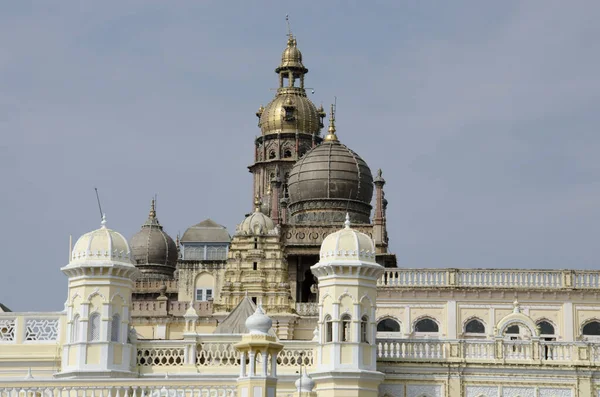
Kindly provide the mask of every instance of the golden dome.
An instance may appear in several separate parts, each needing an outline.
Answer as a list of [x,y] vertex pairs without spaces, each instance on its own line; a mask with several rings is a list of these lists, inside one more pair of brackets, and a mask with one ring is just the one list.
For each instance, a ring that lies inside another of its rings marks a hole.
[[263,135],[275,133],[290,132],[298,132],[314,134],[318,134],[322,127],[322,118],[325,114],[314,106],[315,105],[307,98],[305,93],[297,88],[292,88],[288,89],[284,88],[260,113],[259,125]]
[[297,47],[297,43],[295,37],[289,36],[287,46],[282,54],[282,58],[280,66],[276,70],[277,74],[281,69],[299,69],[303,71],[303,73],[307,73],[308,69],[303,65],[302,60],[302,54]]

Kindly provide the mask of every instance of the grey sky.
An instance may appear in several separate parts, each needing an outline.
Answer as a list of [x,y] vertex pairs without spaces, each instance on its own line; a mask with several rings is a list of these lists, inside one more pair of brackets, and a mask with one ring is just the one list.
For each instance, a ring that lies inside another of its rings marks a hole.
[[232,230],[251,206],[251,179],[246,167],[252,159],[254,137],[259,133],[255,111],[272,98],[277,79],[273,71],[285,46],[285,13],[289,13],[308,72],[307,85],[315,88],[314,103],[326,105],[338,97],[338,130],[341,141],[359,153],[373,169],[384,169],[391,246],[402,267],[491,267],[596,269],[600,263],[600,133],[600,104],[599,1],[589,1],[315,2],[296,7],[297,2],[267,2],[141,1],[85,2],[4,1],[0,5],[0,194],[1,250],[0,302],[15,310],[61,310],[66,296],[66,277],[58,269],[68,261],[68,240],[100,226],[93,187],[98,186],[109,226],[131,238],[146,218],[151,197],[158,193],[158,217],[171,237],[209,216]]

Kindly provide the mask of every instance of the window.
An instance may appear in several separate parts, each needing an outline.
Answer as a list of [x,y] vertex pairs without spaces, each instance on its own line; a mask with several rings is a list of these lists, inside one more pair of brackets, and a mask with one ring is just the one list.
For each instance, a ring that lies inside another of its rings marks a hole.
[[583,327],[583,335],[594,336],[600,336],[600,322],[596,321],[592,321],[588,323]]
[[388,318],[381,320],[377,325],[377,332],[400,332],[400,324],[396,321],[392,319]]
[[96,341],[100,340],[100,314],[98,313],[94,313],[89,317],[89,321],[88,328],[89,326],[88,335],[88,340],[91,341]]
[[213,295],[213,289],[211,288],[200,288],[196,289],[196,301],[208,301],[212,299]]
[[111,341],[115,342],[119,342],[120,337],[120,318],[119,314],[114,314],[112,318],[111,325]]
[[475,319],[468,321],[465,327],[465,333],[480,334],[486,333],[485,332],[485,327],[483,323],[479,320]]
[[71,342],[78,342],[79,340],[80,315],[76,314],[73,319],[72,326]]
[[286,158],[291,158],[292,156],[292,154],[291,150],[287,149],[284,152],[284,153],[283,157]]
[[435,333],[439,332],[439,326],[434,320],[427,318],[418,321],[415,325],[415,332],[424,333]]
[[341,327],[340,332],[341,330],[340,341],[343,342],[350,342],[351,332],[351,319],[350,315],[346,314],[343,314],[341,318]]
[[275,159],[276,157],[276,155],[275,150],[274,152],[273,150],[269,152],[269,159]]
[[519,326],[517,325],[512,325],[508,327],[507,327],[505,331],[506,334],[519,334],[520,332]]
[[328,314],[325,318],[325,343],[334,341],[333,340],[333,335],[332,322],[331,318]]
[[553,325],[547,321],[541,321],[537,323],[537,326],[539,330],[541,335],[553,335],[555,334],[555,330]]
[[256,271],[258,267],[257,264],[257,262],[253,262],[253,270]]
[[368,318],[367,316],[363,316],[361,319],[361,342],[364,343],[369,343],[368,338]]

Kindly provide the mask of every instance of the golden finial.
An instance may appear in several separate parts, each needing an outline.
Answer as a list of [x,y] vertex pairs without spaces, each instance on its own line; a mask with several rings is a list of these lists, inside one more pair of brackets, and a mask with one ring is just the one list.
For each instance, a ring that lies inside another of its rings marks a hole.
[[335,108],[334,104],[331,104],[330,113],[330,124],[328,130],[328,134],[325,136],[324,141],[331,142],[338,141],[338,138],[335,132],[336,132],[335,123]]
[[258,194],[256,194],[254,202],[255,208],[255,212],[259,212],[260,211],[261,201]]
[[149,218],[151,219],[155,219],[156,217],[155,201],[154,197],[151,201],[151,206],[149,214]]

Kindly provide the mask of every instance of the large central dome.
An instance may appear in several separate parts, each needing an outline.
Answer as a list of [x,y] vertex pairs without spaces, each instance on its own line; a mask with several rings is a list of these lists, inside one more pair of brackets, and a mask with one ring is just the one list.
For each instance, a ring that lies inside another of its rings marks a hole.
[[292,223],[303,223],[344,222],[346,211],[350,214],[351,220],[355,223],[370,223],[371,202],[373,191],[373,177],[367,164],[360,156],[346,146],[339,142],[335,133],[334,118],[332,117],[329,133],[322,144],[314,148],[298,161],[290,172],[288,184],[289,198],[289,209]]

